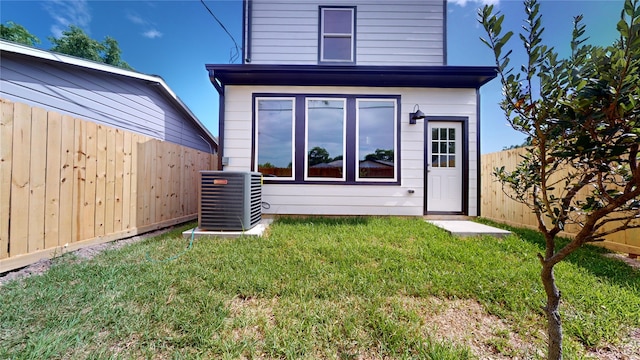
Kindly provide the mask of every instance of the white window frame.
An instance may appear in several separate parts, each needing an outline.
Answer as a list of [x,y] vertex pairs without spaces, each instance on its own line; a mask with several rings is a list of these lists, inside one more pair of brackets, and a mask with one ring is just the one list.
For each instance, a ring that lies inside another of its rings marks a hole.
[[[398,161],[397,132],[398,118],[397,114],[398,100],[391,98],[356,98],[355,110],[356,114],[355,139],[356,144],[355,145],[356,167],[355,172],[356,176],[355,178],[356,182],[380,182],[385,183],[397,181],[398,173]],[[388,102],[390,101],[394,103],[393,115],[394,119],[393,124],[393,140],[394,162],[394,174],[393,178],[364,178],[360,177],[359,167],[360,151],[360,122],[359,105],[361,101],[373,102],[375,101],[384,102]]]
[[255,158],[254,171],[258,172],[259,160],[258,162],[259,156],[260,141],[259,132],[260,125],[259,112],[259,101],[264,100],[272,100],[277,101],[288,100],[292,102],[291,135],[291,154],[292,172],[290,177],[269,177],[270,180],[276,180],[291,181],[295,180],[296,170],[296,140],[295,136],[296,120],[296,97],[255,97],[255,133],[254,135],[255,141],[254,160]]
[[[305,97],[305,132],[304,145],[305,149],[304,160],[304,181],[346,181],[346,153],[347,133],[346,135],[347,127],[347,99],[339,97]],[[309,117],[308,115],[309,101],[334,101],[341,100],[343,103],[342,136],[342,153],[343,157],[342,168],[342,178],[336,178],[310,177],[308,175],[309,163],[308,165],[309,142],[308,138],[309,132],[309,127],[308,123]]]
[[[320,39],[320,52],[319,61],[323,63],[354,63],[355,61],[355,8],[351,7],[320,7],[320,29],[319,33]],[[326,10],[337,11],[351,11],[351,33],[326,33],[324,30],[324,19]],[[324,55],[325,51],[325,37],[334,38],[350,38],[350,46],[351,50],[349,59],[326,59]]]

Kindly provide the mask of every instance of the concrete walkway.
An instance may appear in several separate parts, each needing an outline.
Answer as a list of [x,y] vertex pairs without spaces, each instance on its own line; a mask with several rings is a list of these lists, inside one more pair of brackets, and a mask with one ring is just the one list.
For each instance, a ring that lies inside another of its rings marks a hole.
[[509,231],[470,221],[462,220],[425,220],[428,222],[445,230],[451,234],[456,236],[465,237],[488,235],[500,238],[511,234]]

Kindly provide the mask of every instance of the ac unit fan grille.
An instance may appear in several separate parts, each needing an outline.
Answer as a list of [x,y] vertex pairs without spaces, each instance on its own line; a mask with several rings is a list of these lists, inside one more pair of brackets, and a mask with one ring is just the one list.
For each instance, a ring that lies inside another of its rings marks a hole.
[[203,230],[218,231],[241,231],[250,229],[261,221],[261,173],[249,173],[214,171],[202,171],[200,184],[199,223],[199,228]]

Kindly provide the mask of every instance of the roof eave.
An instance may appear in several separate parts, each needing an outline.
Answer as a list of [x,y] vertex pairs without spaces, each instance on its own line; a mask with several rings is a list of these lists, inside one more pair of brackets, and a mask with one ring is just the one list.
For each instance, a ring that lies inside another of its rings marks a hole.
[[311,65],[281,65],[227,64],[225,65],[206,65],[211,82],[217,89],[226,85],[249,85],[316,86],[364,86],[387,87],[427,87],[450,88],[479,88],[497,76],[496,67],[441,66],[333,66]]

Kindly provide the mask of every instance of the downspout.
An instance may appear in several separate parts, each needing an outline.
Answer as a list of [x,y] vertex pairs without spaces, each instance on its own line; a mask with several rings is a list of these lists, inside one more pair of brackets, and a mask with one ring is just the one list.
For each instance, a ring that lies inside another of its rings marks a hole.
[[251,54],[252,44],[252,0],[244,0],[243,9],[243,48],[245,55],[243,59],[242,64],[251,63],[251,59],[252,53]]
[[223,170],[222,160],[224,155],[224,134],[225,112],[225,101],[224,92],[225,94],[224,84],[218,82],[215,78],[214,70],[209,70],[209,75],[210,81],[217,91],[219,95],[219,106],[218,143],[218,163],[217,170]]
[[447,6],[447,0],[443,0],[443,65],[447,65],[447,48],[448,50],[447,41],[447,20],[448,18],[447,13],[448,15]]
[[476,186],[477,192],[477,217],[481,217],[481,201],[482,189],[481,182],[482,184],[481,173],[481,133],[480,135],[481,127],[481,100],[480,89],[476,87],[476,103],[477,101],[476,110],[476,136],[477,148],[476,152],[477,160],[477,182]]

